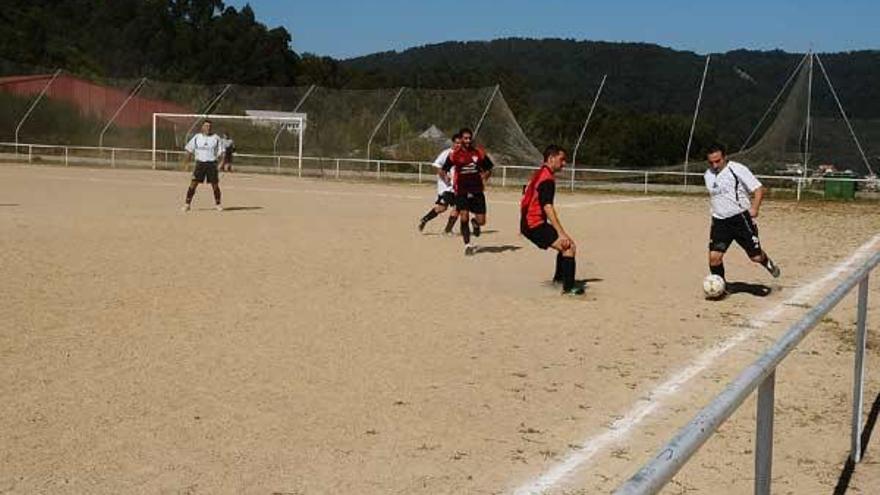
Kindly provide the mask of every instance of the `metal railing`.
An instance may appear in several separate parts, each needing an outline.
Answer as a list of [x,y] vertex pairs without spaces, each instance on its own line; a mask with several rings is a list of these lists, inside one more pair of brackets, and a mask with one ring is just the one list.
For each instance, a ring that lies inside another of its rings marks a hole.
[[[340,179],[353,176],[406,180],[420,182],[433,180],[434,172],[430,162],[346,157],[322,157],[270,154],[236,153],[237,165],[260,172],[271,173],[293,173],[301,177],[305,173],[314,173],[315,163],[322,171],[322,176]],[[51,145],[0,142],[0,158],[4,148],[10,149],[17,159],[33,163],[37,161],[62,163],[66,166],[77,164],[105,164],[112,168],[123,167],[133,168],[174,169],[182,159],[185,151],[141,148]],[[684,184],[684,177],[702,178],[703,174],[656,170],[595,168],[572,168],[563,171],[557,182],[568,181],[570,189],[604,189],[623,190],[648,194],[652,192],[703,192],[702,186]],[[799,200],[803,192],[822,183],[826,179],[819,177],[768,175],[756,175],[761,180],[784,189],[795,191]],[[499,164],[496,168],[494,181],[503,187],[524,184],[536,166],[509,165]],[[871,179],[835,178],[834,180],[858,183],[868,186],[877,182]],[[352,166],[356,164],[361,166],[356,170],[346,169],[342,165]]]
[[657,493],[668,483],[698,450],[757,388],[757,408],[754,493],[758,495],[770,494],[773,452],[773,432],[776,368],[810,332],[824,315],[828,313],[858,284],[858,295],[850,457],[855,465],[861,460],[861,444],[864,385],[864,358],[866,346],[868,290],[869,273],[880,264],[880,252],[877,252],[796,323],[758,359],[748,367],[705,407],[660,450],[655,457],[615,491],[616,495],[641,495]]

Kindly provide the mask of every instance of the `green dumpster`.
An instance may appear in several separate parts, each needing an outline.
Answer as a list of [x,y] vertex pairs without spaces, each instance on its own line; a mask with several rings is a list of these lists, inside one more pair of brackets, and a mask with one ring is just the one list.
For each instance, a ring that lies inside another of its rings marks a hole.
[[837,172],[835,173],[829,173],[824,175],[824,196],[826,199],[847,200],[853,200],[855,197],[855,175],[851,173],[845,173]]

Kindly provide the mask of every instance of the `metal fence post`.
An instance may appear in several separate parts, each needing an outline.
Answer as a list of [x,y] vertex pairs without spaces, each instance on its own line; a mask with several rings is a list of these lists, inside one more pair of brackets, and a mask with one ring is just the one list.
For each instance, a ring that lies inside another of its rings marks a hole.
[[502,187],[506,187],[506,181],[507,171],[507,167],[502,167]]
[[853,394],[852,429],[851,434],[851,458],[854,463],[859,463],[861,459],[861,443],[864,388],[864,361],[866,345],[868,284],[869,277],[867,274],[859,285],[857,316],[855,359]]
[[418,164],[418,183],[420,184],[422,181],[422,164],[420,161]]
[[276,156],[276,173],[279,174],[280,174],[281,170],[281,158],[280,156]]
[[336,164],[336,179],[339,179],[340,175],[340,161],[338,158],[335,160]]
[[644,194],[648,194],[648,188],[649,174],[646,170],[645,174],[644,183]]
[[112,150],[111,148],[111,168],[116,168],[115,157],[116,156],[115,151],[116,151],[114,147]]
[[65,166],[69,166],[69,151],[68,147],[65,146],[64,151],[65,149]]
[[755,480],[754,491],[755,495],[770,495],[772,468],[774,407],[775,397],[775,368],[772,373],[767,376],[761,384],[758,390],[756,440],[755,463]]
[[32,159],[33,149],[32,145],[28,145],[28,163],[32,163]]
[[802,178],[798,176],[797,185],[797,189],[796,200],[800,202],[801,197],[802,183]]

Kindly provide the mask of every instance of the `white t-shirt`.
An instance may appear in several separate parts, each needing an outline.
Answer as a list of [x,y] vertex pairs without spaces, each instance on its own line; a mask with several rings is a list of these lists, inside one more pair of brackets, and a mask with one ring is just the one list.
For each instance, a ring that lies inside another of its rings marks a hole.
[[710,167],[704,174],[705,183],[710,195],[711,212],[714,218],[722,219],[731,217],[751,209],[750,195],[762,185],[746,166],[738,162],[728,161],[727,165],[718,174]]
[[221,138],[217,134],[206,135],[202,133],[196,133],[185,146],[186,151],[193,154],[197,162],[212,162],[219,161],[219,158],[224,154],[224,149]]
[[221,140],[224,152],[229,152],[230,148],[234,148],[234,141],[231,139],[224,138]]
[[[447,178],[449,179],[449,183],[444,182],[438,174],[437,185],[438,196],[442,195],[446,192],[452,192],[454,188],[452,181],[452,175],[447,173]],[[453,149],[449,148],[440,153],[432,164],[436,169],[442,169],[448,157],[452,150]]]

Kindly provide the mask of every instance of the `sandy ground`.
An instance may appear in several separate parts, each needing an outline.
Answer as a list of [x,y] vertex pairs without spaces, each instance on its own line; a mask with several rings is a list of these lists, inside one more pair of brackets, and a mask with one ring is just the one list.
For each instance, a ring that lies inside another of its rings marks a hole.
[[[209,188],[200,188],[194,212],[179,212],[187,180],[183,173],[0,166],[0,363],[0,493],[490,494],[515,492],[567,460],[579,462],[546,493],[607,493],[630,475],[682,425],[829,287],[833,279],[794,303],[791,297],[870,241],[869,254],[880,250],[878,204],[767,204],[760,220],[763,242],[785,273],[775,281],[734,248],[728,257],[728,279],[770,286],[770,295],[735,294],[720,303],[701,299],[709,215],[704,198],[562,194],[558,201],[562,220],[579,244],[579,277],[590,279],[588,296],[563,299],[548,283],[555,259],[517,236],[517,195],[511,190],[489,192],[490,222],[476,257],[463,257],[461,239],[439,236],[439,218],[420,235],[414,225],[433,200],[433,187],[301,180],[295,178],[231,174],[223,177],[225,212],[212,211]],[[854,300],[849,296],[778,371],[774,493],[835,493],[848,454]],[[746,404],[667,489],[668,493],[748,493],[753,475],[754,401]],[[671,393],[656,395],[656,388],[716,345],[752,326],[755,334],[708,364]],[[867,410],[880,394],[880,290],[875,275],[869,317],[872,348],[868,357]],[[874,437],[865,461],[845,483],[851,493],[878,493],[880,453]],[[652,413],[622,429],[620,423],[640,401],[652,401]],[[753,322],[763,314],[773,316],[755,330]]]

